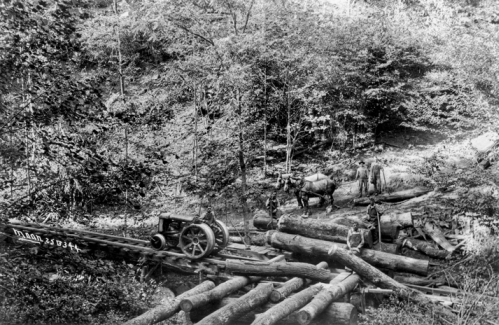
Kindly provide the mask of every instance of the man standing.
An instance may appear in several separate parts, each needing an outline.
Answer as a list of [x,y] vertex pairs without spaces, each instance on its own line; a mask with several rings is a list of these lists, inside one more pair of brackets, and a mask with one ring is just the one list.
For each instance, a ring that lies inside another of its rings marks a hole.
[[266,207],[270,214],[272,218],[277,218],[277,215],[279,203],[277,199],[277,194],[274,192],[270,198],[266,201]]
[[374,229],[373,240],[375,242],[380,239],[379,226],[379,219],[381,214],[378,210],[375,204],[375,201],[373,197],[370,197],[370,202],[367,208],[367,215],[365,219],[368,224],[370,229]]
[[383,174],[383,178],[385,178],[384,170],[378,157],[375,157],[375,161],[374,162],[371,166],[370,173],[371,182],[374,186],[374,195],[377,195],[382,192],[381,171]]
[[359,254],[360,252],[360,247],[361,249],[364,245],[364,238],[363,234],[361,230],[359,230],[358,223],[354,221],[353,227],[348,230],[347,238],[346,240],[348,249],[355,254]]
[[368,171],[363,161],[360,161],[359,165],[360,165],[357,171],[355,179],[359,181],[359,196],[357,197],[362,197],[362,192],[364,188],[367,197],[368,193]]

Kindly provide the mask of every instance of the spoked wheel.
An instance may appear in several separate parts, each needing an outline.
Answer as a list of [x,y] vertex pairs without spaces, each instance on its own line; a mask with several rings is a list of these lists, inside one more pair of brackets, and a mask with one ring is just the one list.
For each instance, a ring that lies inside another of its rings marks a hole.
[[180,235],[180,247],[182,251],[188,258],[193,259],[197,259],[202,258],[208,256],[212,252],[215,245],[215,236],[213,231],[208,225],[204,224],[192,224],[192,225],[185,227],[182,231]]
[[222,222],[218,220],[216,220],[212,227],[215,237],[216,249],[221,250],[227,246],[229,241],[229,231],[225,224]]

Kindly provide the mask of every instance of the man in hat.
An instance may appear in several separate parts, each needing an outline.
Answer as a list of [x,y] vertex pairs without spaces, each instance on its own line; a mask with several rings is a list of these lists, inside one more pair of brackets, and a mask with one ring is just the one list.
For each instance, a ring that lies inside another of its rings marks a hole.
[[381,173],[383,173],[383,178],[385,178],[384,170],[382,165],[378,157],[375,157],[375,160],[370,169],[370,173],[371,182],[374,186],[374,190],[375,194],[374,195],[381,193],[382,188],[381,177]]
[[272,217],[277,217],[277,215],[279,203],[277,199],[277,195],[274,191],[270,198],[267,199],[266,203],[266,207]]
[[375,242],[380,239],[379,238],[379,219],[381,215],[381,214],[376,206],[374,197],[370,197],[370,202],[366,209],[367,214],[364,219],[367,223],[368,224],[370,229],[374,229],[373,240]]
[[214,215],[212,211],[212,207],[208,205],[206,213],[200,219],[200,220],[209,225],[212,225],[215,221],[216,220]]
[[359,180],[359,197],[362,197],[362,192],[364,188],[367,197],[368,193],[368,171],[363,161],[359,161],[359,167],[356,174],[355,180]]

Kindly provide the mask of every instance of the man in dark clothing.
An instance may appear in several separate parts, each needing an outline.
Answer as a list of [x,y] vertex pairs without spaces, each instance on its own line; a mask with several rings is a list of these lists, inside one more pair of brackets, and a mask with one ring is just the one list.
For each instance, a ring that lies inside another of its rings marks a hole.
[[375,242],[380,239],[379,238],[379,219],[381,214],[378,210],[375,204],[375,200],[371,196],[369,205],[367,207],[367,216],[365,217],[365,221],[369,224],[370,228],[370,229],[374,229],[373,240]]
[[209,225],[211,225],[216,222],[215,221],[216,219],[212,211],[212,207],[210,206],[208,206],[206,213],[200,218],[201,220],[202,221],[208,224]]
[[368,171],[363,161],[360,161],[359,165],[360,165],[357,171],[355,179],[359,181],[359,197],[362,197],[362,192],[364,188],[367,197],[368,193]]
[[378,157],[376,157],[374,162],[371,166],[370,173],[371,182],[374,186],[375,195],[376,195],[382,192],[381,172],[382,174],[383,172],[383,178],[385,177],[384,170],[382,165]]
[[277,194],[274,192],[270,198],[266,201],[266,207],[272,217],[276,218],[277,216],[278,209],[279,203],[277,199]]

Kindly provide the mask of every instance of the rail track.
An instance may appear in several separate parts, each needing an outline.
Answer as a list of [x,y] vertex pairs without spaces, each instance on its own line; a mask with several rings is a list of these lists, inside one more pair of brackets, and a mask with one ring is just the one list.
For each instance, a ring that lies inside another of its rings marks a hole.
[[12,237],[20,241],[47,246],[58,246],[78,252],[84,249],[96,249],[117,250],[122,253],[134,255],[149,261],[160,263],[169,268],[190,273],[196,273],[203,272],[207,274],[217,275],[224,271],[227,259],[262,261],[267,260],[278,255],[274,249],[255,246],[246,246],[239,244],[231,243],[221,251],[213,253],[210,257],[194,260],[187,258],[179,249],[157,250],[151,248],[149,241],[133,238],[123,237],[84,230],[79,230],[54,226],[45,224],[13,222],[14,223],[0,223],[0,232]]

